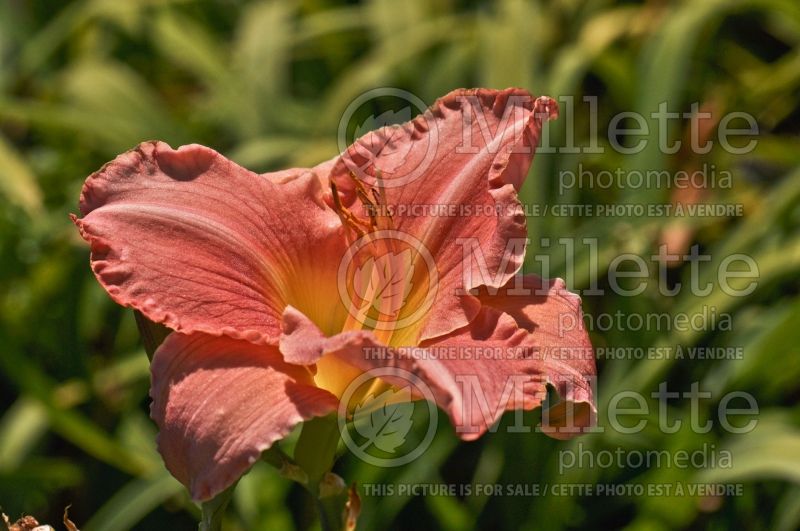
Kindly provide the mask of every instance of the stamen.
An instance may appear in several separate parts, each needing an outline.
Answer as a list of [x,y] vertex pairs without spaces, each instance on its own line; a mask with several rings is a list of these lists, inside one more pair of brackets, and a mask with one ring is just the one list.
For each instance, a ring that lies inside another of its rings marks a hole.
[[[393,229],[393,221],[386,200],[386,195],[380,170],[376,170],[375,185],[370,187],[350,172],[349,177],[353,181],[355,193],[368,217],[368,221],[356,215],[341,204],[336,184],[331,180],[331,189],[333,196],[334,207],[344,226],[351,227],[358,237],[369,236],[369,251],[376,259],[372,267],[402,267],[399,263],[385,262],[385,256],[394,259],[398,254],[395,238],[373,237],[378,231]],[[365,302],[355,315],[350,311],[345,323],[344,330],[355,330],[373,327],[368,325],[369,318],[380,319],[379,315],[384,315],[383,308],[374,307],[376,297],[382,297],[379,287],[368,284],[370,292],[359,294],[359,298]],[[391,327],[373,329],[377,339],[389,345],[395,329]],[[392,305],[394,301],[381,299],[380,306]],[[395,273],[391,270],[380,273],[393,278]],[[361,271],[365,278],[370,278],[371,271]],[[403,296],[402,292],[397,296]]]
[[342,222],[343,225],[349,227],[355,231],[358,237],[362,237],[372,230],[372,226],[363,221],[353,214],[347,208],[342,205],[335,182],[331,179],[330,183],[333,201],[334,203],[334,209]]
[[360,201],[369,221],[358,216],[342,205],[335,182],[331,179],[330,184],[335,210],[344,225],[351,228],[359,238],[378,230],[393,230],[393,221],[386,200],[385,190],[381,176],[380,170],[376,170],[376,186],[368,188],[353,172],[349,172],[349,176],[354,183],[356,195]]

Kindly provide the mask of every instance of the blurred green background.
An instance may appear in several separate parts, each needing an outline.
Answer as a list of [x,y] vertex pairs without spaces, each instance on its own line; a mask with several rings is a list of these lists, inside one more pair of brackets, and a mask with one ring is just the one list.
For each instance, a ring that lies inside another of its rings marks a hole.
[[[590,114],[580,98],[597,95],[599,131],[620,111],[650,113],[667,101],[670,111],[687,112],[694,101],[715,114],[743,110],[760,124],[755,151],[734,156],[716,146],[707,154],[660,154],[655,140],[639,155],[566,153],[538,154],[522,199],[529,204],[630,204],[692,202],[743,205],[743,217],[530,217],[529,272],[541,271],[532,255],[551,256],[551,275],[565,275],[567,259],[575,261],[572,289],[588,288],[592,261],[602,277],[614,257],[629,251],[648,259],[664,241],[682,253],[695,243],[712,260],[700,264],[701,278],[716,282],[717,265],[730,253],[747,253],[759,266],[758,288],[747,297],[731,297],[717,289],[704,298],[685,290],[668,298],[659,293],[655,279],[640,296],[584,296],[586,314],[697,314],[708,308],[731,316],[731,330],[631,330],[616,326],[591,332],[597,347],[742,347],[743,360],[598,360],[600,423],[610,396],[624,389],[649,395],[664,380],[673,391],[687,391],[694,381],[714,396],[700,402],[699,417],[715,421],[709,434],[689,430],[690,402],[670,400],[670,416],[688,420],[677,434],[659,432],[654,400],[647,430],[632,436],[609,430],[566,442],[499,431],[471,444],[460,443],[444,420],[433,445],[422,458],[401,469],[375,469],[345,454],[336,469],[344,478],[365,483],[546,483],[661,484],[679,481],[743,483],[742,496],[485,496],[455,497],[364,496],[360,529],[796,529],[800,524],[800,145],[800,7],[796,0],[666,2],[540,1],[373,0],[358,4],[327,1],[147,0],[1,0],[0,5],[0,453],[0,507],[14,519],[26,512],[58,528],[65,505],[82,531],[194,529],[198,513],[181,486],[167,474],[154,447],[155,427],[148,417],[148,366],[131,313],[111,303],[88,269],[88,251],[70,222],[84,178],[119,153],[146,139],[207,144],[255,171],[310,165],[335,155],[337,123],[347,105],[366,89],[390,85],[410,91],[427,102],[461,86],[524,87],[536,94],[575,96],[575,145],[589,146]],[[313,511],[302,491],[261,463],[239,484],[226,526],[233,531],[313,528]],[[705,163],[732,172],[732,185],[678,192],[673,188],[575,187],[559,192],[559,171],[693,170]],[[559,473],[559,453],[581,445],[590,452],[698,449],[705,444],[732,451],[732,468],[582,467]],[[729,391],[747,391],[759,401],[758,428],[745,435],[730,434],[717,423],[718,400]],[[580,244],[571,255],[555,242],[561,237],[598,239],[597,260]],[[565,118],[550,126],[551,146],[565,145]],[[689,281],[689,263],[674,263],[668,281]],[[669,139],[688,138],[688,121],[673,121]]]

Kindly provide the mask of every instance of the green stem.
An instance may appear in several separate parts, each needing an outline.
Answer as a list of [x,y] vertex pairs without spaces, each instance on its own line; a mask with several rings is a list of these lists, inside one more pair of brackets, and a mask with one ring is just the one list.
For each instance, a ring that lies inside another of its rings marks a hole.
[[323,531],[342,531],[344,519],[344,507],[347,500],[347,496],[346,491],[340,495],[329,496],[321,498],[317,498],[316,505],[320,520],[321,527]]
[[201,508],[202,512],[199,527],[199,531],[222,531],[222,522],[225,510],[231,499],[235,488],[238,482],[235,483],[212,499],[201,504]]
[[330,471],[334,463],[336,451],[340,437],[336,413],[327,416],[314,418],[304,423],[302,430],[295,449],[295,461],[308,475],[308,489],[315,497],[319,496],[319,486],[325,474]]
[[336,414],[312,419],[304,424],[295,449],[294,462],[307,473],[308,479],[305,487],[314,498],[322,529],[326,531],[341,531],[344,526],[344,510],[348,498],[347,489],[342,479],[330,472],[335,460],[336,452],[340,438],[338,423]]

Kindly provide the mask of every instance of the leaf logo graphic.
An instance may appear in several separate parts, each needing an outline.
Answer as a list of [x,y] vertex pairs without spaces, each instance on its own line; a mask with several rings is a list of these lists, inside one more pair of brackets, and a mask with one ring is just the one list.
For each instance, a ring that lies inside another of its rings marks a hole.
[[358,138],[371,131],[386,126],[398,124],[406,122],[411,119],[411,109],[407,107],[396,112],[391,110],[387,110],[378,116],[371,115],[359,126],[355,127],[354,138]]
[[412,249],[406,249],[399,253],[388,252],[376,258],[372,256],[360,267],[355,271],[354,286],[355,294],[361,299],[370,303],[364,310],[368,310],[370,306],[382,314],[392,317],[396,316],[405,303],[412,286],[412,279],[414,271]]
[[[355,138],[359,138],[372,130],[376,133],[365,138],[365,142],[359,146],[362,153],[372,165],[380,156],[381,160],[380,168],[383,173],[394,173],[405,161],[413,144],[405,142],[400,144],[402,148],[398,149],[393,141],[394,137],[403,138],[403,133],[399,127],[392,127],[393,125],[409,121],[411,117],[411,109],[407,107],[396,112],[391,110],[386,111],[378,116],[371,116],[355,129]],[[365,143],[368,139],[369,144]]]
[[357,432],[367,440],[359,449],[363,451],[372,445],[384,452],[395,454],[396,449],[404,443],[412,425],[412,415],[414,408],[411,398],[410,386],[396,391],[388,389],[376,397],[372,394],[368,395],[363,402],[355,407],[353,417],[354,425]]

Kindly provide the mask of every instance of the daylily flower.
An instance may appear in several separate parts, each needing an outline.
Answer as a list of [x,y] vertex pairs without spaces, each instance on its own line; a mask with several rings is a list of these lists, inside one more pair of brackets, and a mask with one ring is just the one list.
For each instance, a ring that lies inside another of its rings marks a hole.
[[[562,398],[553,408],[549,431],[560,438],[576,432],[558,433],[559,422],[588,427],[594,410],[590,380],[595,372],[590,343],[583,327],[579,298],[566,291],[562,280],[546,281],[534,275],[518,276],[524,256],[525,220],[517,195],[530,166],[543,121],[557,115],[555,101],[517,89],[455,91],[436,101],[426,112],[404,125],[381,128],[357,140],[342,155],[310,169],[296,168],[258,176],[206,147],[191,144],[175,150],[163,142],[147,142],[116,158],[87,179],[80,200],[81,218],[72,218],[91,247],[91,268],[113,300],[173,329],[152,359],[152,416],[160,429],[158,447],[170,472],[188,487],[195,500],[208,500],[235,482],[271,446],[300,422],[337,411],[340,396],[355,377],[374,368],[393,366],[413,373],[429,386],[437,404],[448,413],[462,438],[470,440],[484,433],[506,410],[539,407],[551,384]],[[508,378],[523,377],[526,386],[507,388]],[[560,318],[567,315],[575,326],[560,331]],[[456,353],[452,358],[426,354],[444,350]],[[516,353],[512,356],[483,356],[475,352]],[[379,382],[383,387],[401,384],[388,377]],[[364,355],[377,350],[398,355]],[[560,355],[547,357],[549,349],[559,349]],[[483,402],[473,407],[476,391]]]

